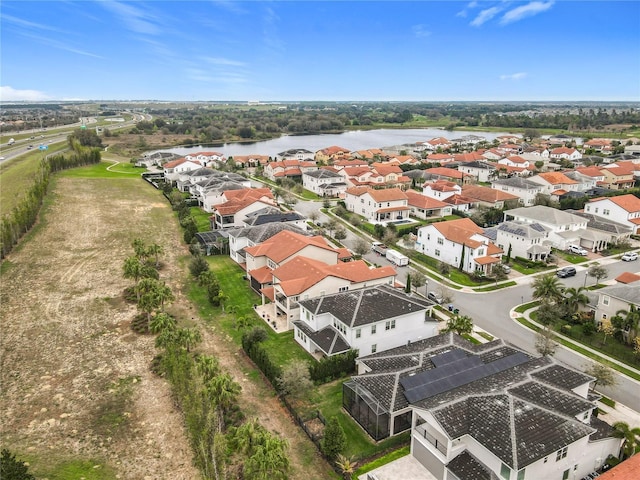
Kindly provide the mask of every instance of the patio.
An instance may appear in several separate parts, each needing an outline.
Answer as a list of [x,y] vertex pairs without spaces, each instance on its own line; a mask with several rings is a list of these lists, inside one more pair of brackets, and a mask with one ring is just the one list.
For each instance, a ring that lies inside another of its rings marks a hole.
[[282,314],[276,314],[276,307],[274,303],[269,303],[264,305],[257,305],[255,308],[257,315],[264,320],[269,327],[276,332],[280,333],[288,331],[288,328],[286,315]]
[[410,454],[403,457],[358,477],[358,480],[395,480],[399,479],[406,480],[438,480],[423,465]]

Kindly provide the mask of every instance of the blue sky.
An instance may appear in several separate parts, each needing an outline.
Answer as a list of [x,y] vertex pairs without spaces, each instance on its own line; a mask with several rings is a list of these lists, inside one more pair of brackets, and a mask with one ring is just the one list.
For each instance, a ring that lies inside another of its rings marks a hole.
[[443,2],[421,1],[260,1],[244,2],[222,1],[45,1],[41,2],[2,0],[0,14],[1,40],[0,100],[114,100],[147,99],[188,101],[225,100],[329,100],[522,101],[569,100],[640,101],[640,1],[571,1],[567,0]]

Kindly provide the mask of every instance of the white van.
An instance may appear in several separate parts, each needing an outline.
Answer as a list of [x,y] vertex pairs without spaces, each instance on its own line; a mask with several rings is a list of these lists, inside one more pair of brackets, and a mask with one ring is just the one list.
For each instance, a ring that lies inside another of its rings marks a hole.
[[586,256],[588,252],[583,248],[579,246],[575,245],[570,245],[568,249],[569,252],[575,254],[583,256]]

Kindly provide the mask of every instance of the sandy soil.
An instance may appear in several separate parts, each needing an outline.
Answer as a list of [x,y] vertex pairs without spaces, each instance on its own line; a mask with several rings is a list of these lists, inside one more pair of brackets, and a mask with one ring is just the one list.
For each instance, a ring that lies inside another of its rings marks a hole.
[[[120,479],[183,479],[200,478],[191,464],[191,455],[180,415],[173,402],[168,385],[149,371],[149,365],[155,353],[152,336],[135,335],[128,327],[137,310],[122,300],[122,290],[131,284],[121,276],[122,261],[131,253],[131,242],[135,237],[162,245],[165,250],[161,275],[177,295],[173,310],[194,317],[194,310],[181,293],[185,272],[180,257],[186,254],[175,219],[164,199],[141,180],[61,179],[56,180],[51,207],[47,207],[43,222],[28,240],[9,257],[2,279],[0,314],[1,322],[2,381],[0,425],[3,443],[38,457],[52,455],[79,458],[99,458],[116,471]],[[262,383],[249,380],[250,363],[234,343],[201,325],[204,333],[203,352],[214,354],[242,386],[241,406],[248,416],[257,416],[265,427],[287,438],[291,446],[292,478],[332,478],[331,470],[273,395]]]

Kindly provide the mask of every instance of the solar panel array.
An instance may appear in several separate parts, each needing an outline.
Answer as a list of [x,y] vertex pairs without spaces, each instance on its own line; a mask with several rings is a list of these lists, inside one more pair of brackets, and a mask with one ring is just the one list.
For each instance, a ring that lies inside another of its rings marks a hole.
[[525,353],[518,352],[485,364],[477,356],[472,356],[461,358],[459,354],[449,352],[440,355],[449,355],[443,358],[432,357],[433,362],[437,367],[412,376],[406,377],[400,381],[405,390],[404,395],[411,404],[419,401],[487,377],[527,362],[529,358]]

